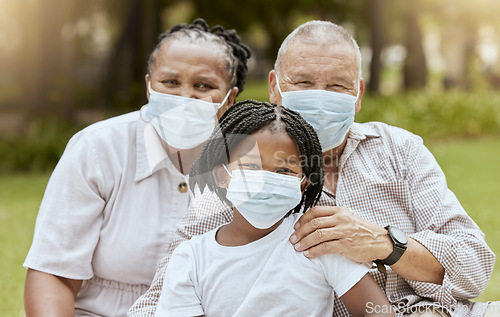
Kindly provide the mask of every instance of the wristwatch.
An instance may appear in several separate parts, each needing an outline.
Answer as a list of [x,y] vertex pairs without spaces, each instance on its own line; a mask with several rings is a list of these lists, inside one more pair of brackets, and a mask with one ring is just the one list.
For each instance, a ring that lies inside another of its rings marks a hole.
[[406,250],[408,245],[408,240],[405,233],[400,229],[393,226],[389,225],[384,227],[388,232],[388,234],[393,244],[393,251],[386,259],[373,261],[378,265],[380,271],[384,264],[390,266],[396,263],[402,256]]

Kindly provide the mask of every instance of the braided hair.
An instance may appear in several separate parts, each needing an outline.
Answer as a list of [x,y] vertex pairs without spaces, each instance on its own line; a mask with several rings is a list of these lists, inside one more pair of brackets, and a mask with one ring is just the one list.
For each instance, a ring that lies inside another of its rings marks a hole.
[[286,215],[308,209],[316,204],[321,194],[324,180],[323,174],[322,150],[315,131],[298,113],[287,108],[266,102],[260,102],[253,100],[244,100],[235,104],[226,111],[219,121],[219,129],[213,132],[192,167],[190,173],[190,187],[194,189],[196,184],[201,192],[206,188],[216,193],[219,198],[230,206],[231,204],[226,197],[227,190],[216,185],[212,171],[216,166],[229,163],[229,154],[249,135],[263,129],[268,129],[272,132],[285,131],[295,142],[299,149],[302,169],[303,173],[311,182],[302,196],[301,202],[291,211]]
[[229,73],[230,82],[232,87],[236,86],[239,90],[238,94],[243,91],[248,71],[247,61],[251,56],[251,52],[247,45],[242,43],[238,34],[234,29],[226,30],[221,26],[217,25],[210,28],[204,19],[198,18],[191,24],[179,24],[174,26],[160,35],[158,40],[158,44],[150,55],[147,69],[149,74],[154,64],[157,53],[161,48],[163,44],[172,39],[179,39],[183,38],[192,39],[203,39],[221,45],[227,56],[227,69]]

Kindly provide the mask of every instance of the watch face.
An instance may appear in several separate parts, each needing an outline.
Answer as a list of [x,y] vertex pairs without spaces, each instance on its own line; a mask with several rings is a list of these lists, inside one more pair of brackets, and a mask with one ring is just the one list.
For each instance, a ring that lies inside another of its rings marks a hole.
[[407,239],[406,235],[403,231],[398,228],[392,227],[391,229],[392,235],[396,241],[402,244],[407,244]]

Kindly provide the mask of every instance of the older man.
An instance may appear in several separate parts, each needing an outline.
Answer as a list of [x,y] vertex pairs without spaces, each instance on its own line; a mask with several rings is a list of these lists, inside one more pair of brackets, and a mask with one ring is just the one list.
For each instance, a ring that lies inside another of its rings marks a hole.
[[[494,313],[494,304],[468,302],[482,292],[492,272],[495,256],[485,243],[483,233],[463,209],[455,196],[447,187],[444,174],[430,152],[424,146],[421,138],[404,130],[381,123],[353,124],[355,112],[360,111],[365,82],[361,77],[361,54],[355,40],[341,27],[329,22],[311,21],[300,26],[287,37],[280,48],[274,69],[269,73],[269,87],[270,101],[297,111],[316,129],[322,146],[325,171],[325,185],[320,203],[303,215],[296,226],[296,231],[290,238],[296,249],[309,258],[328,253],[339,253],[357,262],[374,262],[371,273],[384,290],[398,316],[483,316],[488,308]],[[178,227],[176,240],[170,248],[170,252],[160,264],[151,289],[139,299],[129,313],[132,317],[152,315],[162,286],[164,270],[171,252],[181,241],[210,230],[230,220],[232,215],[221,210],[227,209],[211,195],[201,197]],[[341,302],[336,301],[335,316],[350,316]],[[378,307],[367,307],[368,312]]]

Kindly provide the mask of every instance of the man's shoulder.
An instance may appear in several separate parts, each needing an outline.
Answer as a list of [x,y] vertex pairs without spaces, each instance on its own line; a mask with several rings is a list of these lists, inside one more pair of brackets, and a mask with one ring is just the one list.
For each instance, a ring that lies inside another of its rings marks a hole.
[[422,138],[419,136],[403,128],[387,124],[387,123],[372,121],[374,122],[359,123],[355,123],[353,127],[355,129],[366,137],[368,140],[373,138],[380,139],[379,141],[384,143],[393,145],[397,146],[403,145],[407,146],[409,144],[422,143]]

